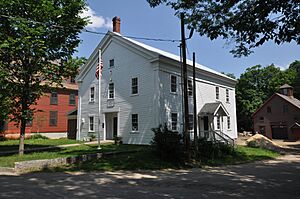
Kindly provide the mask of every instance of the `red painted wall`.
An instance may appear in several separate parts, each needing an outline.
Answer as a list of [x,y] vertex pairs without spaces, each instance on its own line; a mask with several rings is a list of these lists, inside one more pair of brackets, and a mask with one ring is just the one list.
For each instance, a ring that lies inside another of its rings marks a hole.
[[[63,132],[67,132],[68,111],[69,112],[77,108],[78,96],[78,91],[69,89],[57,89],[58,102],[57,105],[50,105],[50,99],[51,93],[47,93],[38,100],[37,101],[37,105],[33,106],[36,110],[33,117],[32,126],[26,128],[26,136],[30,136],[30,133],[34,133],[38,132],[40,133]],[[15,138],[19,137],[19,133],[20,131],[19,127],[15,126],[14,122],[7,123],[7,127],[4,133],[6,137],[11,138]],[[50,111],[58,111],[57,124],[56,126],[49,126],[50,115]],[[76,96],[76,105],[69,105],[69,96],[73,92]]]

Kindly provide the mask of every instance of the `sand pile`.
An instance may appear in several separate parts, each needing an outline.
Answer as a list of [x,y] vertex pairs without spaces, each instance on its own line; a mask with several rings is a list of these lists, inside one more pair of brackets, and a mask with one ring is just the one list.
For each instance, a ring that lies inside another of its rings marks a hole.
[[248,139],[246,141],[247,146],[252,147],[257,147],[266,149],[278,152],[281,152],[283,148],[283,147],[277,144],[268,138],[260,134],[256,134]]

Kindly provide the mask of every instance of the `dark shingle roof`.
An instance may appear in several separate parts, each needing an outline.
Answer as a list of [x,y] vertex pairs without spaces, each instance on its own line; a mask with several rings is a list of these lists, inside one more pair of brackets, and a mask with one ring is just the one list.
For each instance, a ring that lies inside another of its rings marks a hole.
[[285,84],[281,86],[280,89],[289,88],[293,88],[293,87],[287,84]]
[[299,100],[296,98],[284,95],[277,93],[275,94],[277,95],[284,99],[295,106],[300,109],[300,100]]

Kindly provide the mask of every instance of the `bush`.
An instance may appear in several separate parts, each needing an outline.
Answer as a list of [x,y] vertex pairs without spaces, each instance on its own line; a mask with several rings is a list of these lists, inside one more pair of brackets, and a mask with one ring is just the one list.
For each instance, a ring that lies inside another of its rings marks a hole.
[[152,143],[151,143],[157,155],[162,159],[170,161],[181,161],[183,156],[182,137],[178,132],[174,132],[168,129],[166,123],[163,128],[161,124],[159,127],[151,129],[155,133],[154,137]]
[[36,134],[32,134],[30,137],[30,139],[49,139],[49,138],[38,133],[34,133]]
[[226,156],[234,154],[234,149],[232,146],[222,142],[218,141],[212,142],[214,141],[210,141],[204,138],[200,138],[198,141],[198,150],[197,155],[200,159],[205,161],[208,160],[227,157]]

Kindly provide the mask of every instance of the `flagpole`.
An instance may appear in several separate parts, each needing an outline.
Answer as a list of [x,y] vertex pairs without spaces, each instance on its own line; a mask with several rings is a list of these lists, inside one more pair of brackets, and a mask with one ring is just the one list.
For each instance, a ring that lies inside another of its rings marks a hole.
[[98,97],[99,101],[98,104],[99,102],[98,111],[98,147],[99,151],[101,149],[100,140],[100,136],[101,122],[100,118],[101,114],[101,81],[102,75],[100,71],[102,58],[101,57],[101,50],[99,50],[99,56],[98,54],[99,63],[97,64],[99,64],[98,68],[99,66],[98,77]]

